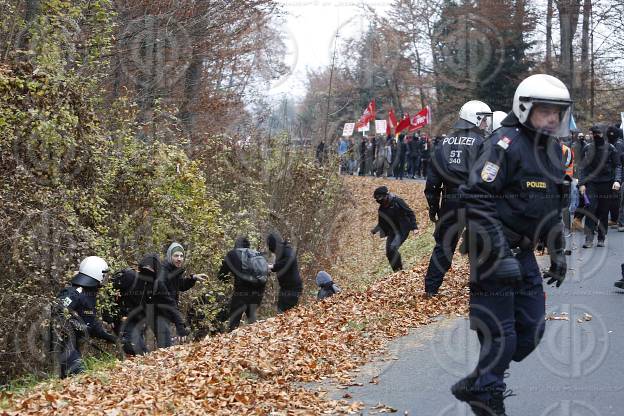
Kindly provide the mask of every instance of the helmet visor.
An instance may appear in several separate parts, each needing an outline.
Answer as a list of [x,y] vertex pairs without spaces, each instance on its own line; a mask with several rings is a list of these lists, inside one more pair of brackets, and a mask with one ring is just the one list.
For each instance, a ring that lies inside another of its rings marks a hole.
[[524,101],[523,105],[530,106],[530,110],[528,120],[530,127],[541,133],[556,137],[567,137],[570,133],[570,125],[572,109],[572,102],[565,100],[557,100],[535,99],[525,97],[521,97],[521,101]]

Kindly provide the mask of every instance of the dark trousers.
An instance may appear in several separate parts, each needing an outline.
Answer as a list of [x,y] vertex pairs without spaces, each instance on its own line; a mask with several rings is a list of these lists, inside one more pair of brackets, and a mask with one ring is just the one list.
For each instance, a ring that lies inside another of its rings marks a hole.
[[542,285],[542,277],[534,255],[533,251],[522,251],[516,257],[519,261],[523,276],[522,282],[515,287],[499,283],[492,277],[482,280],[471,279],[470,290],[470,328],[476,331],[481,345],[479,359],[474,375],[476,376],[475,389],[480,390],[505,390],[504,373],[509,367],[511,361],[522,361],[536,348],[544,333],[545,300]]
[[386,256],[388,260],[393,271],[398,271],[403,269],[401,256],[399,250],[404,241],[407,239],[408,233],[403,234],[399,233],[389,235],[386,240]]
[[397,179],[403,179],[404,174],[405,170],[405,159],[401,158],[403,159],[398,159],[397,164],[396,162],[394,173],[394,177]]
[[442,201],[439,220],[434,231],[434,238],[436,243],[430,258],[428,269],[425,278],[425,293],[437,294],[446,273],[450,268],[455,250],[464,227],[464,221],[460,221],[461,210],[461,205],[455,200],[445,197]]
[[236,291],[231,299],[230,306],[229,327],[230,331],[236,329],[240,324],[243,314],[245,314],[247,323],[250,324],[256,322],[257,318],[257,310],[261,303],[262,297],[245,295],[241,296],[236,294]]
[[585,221],[585,235],[587,239],[593,239],[593,235],[597,230],[598,240],[604,240],[607,234],[608,226],[609,205],[611,201],[611,183],[607,182],[593,183],[591,182],[586,185],[586,189],[590,202]]
[[610,220],[616,223],[620,222],[619,221],[620,205],[620,191],[611,190],[611,198],[609,204],[609,216]]
[[60,365],[60,378],[65,378],[69,376],[81,373],[85,370],[81,355],[80,349],[81,341],[80,343],[75,336],[64,340],[59,340],[57,345],[58,357]]
[[424,177],[428,176],[427,175],[427,171],[429,163],[429,159],[427,158],[422,158],[421,161],[421,168],[422,172],[421,176]]
[[300,296],[302,292],[302,289],[280,289],[278,296],[277,306],[279,314],[295,307],[298,303]]
[[420,156],[415,156],[411,158],[411,166],[410,175],[413,176],[419,175],[420,177],[420,168],[421,160]]

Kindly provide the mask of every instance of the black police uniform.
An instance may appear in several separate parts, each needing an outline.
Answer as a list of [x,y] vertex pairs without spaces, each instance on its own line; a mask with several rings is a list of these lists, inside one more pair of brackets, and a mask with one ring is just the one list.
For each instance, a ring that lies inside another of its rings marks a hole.
[[589,208],[586,207],[587,213],[585,220],[585,234],[586,242],[592,242],[597,226],[598,241],[601,242],[605,240],[608,227],[609,206],[613,197],[612,188],[614,181],[621,182],[621,164],[615,147],[602,138],[595,136],[593,142],[586,145],[584,149],[579,178],[579,186],[585,185],[587,195],[589,199]]
[[378,211],[378,225],[373,229],[373,233],[383,232],[382,237],[387,237],[386,242],[386,255],[391,267],[395,271],[402,270],[402,261],[399,249],[408,236],[410,231],[418,229],[414,212],[403,199],[391,193],[387,193],[388,199],[387,205],[380,204]]
[[[103,339],[109,342],[115,342],[117,337],[105,331],[96,314],[96,302],[98,286],[86,287],[74,284],[61,290],[56,298],[69,313],[66,321],[68,325],[64,325],[64,329],[57,334],[57,350],[59,354],[60,370],[60,377],[64,378],[70,375],[81,373],[84,369],[81,353],[81,347],[89,337],[95,337]],[[74,277],[73,282],[92,280],[96,284],[95,279],[80,273]]]
[[534,255],[534,246],[539,239],[546,241],[551,257],[551,272],[560,277],[558,285],[562,281],[566,271],[562,220],[564,171],[561,148],[555,138],[536,134],[520,124],[514,115],[510,114],[503,122],[503,126],[485,142],[466,185],[460,186],[459,193],[466,209],[471,269],[470,284],[470,325],[477,333],[481,346],[477,368],[467,379],[472,380],[474,393],[486,401],[505,390],[504,374],[512,360],[521,361],[535,349],[544,332],[545,301],[540,271]]
[[[461,205],[457,197],[457,190],[459,186],[467,181],[470,170],[476,159],[480,148],[484,140],[482,131],[469,122],[461,119],[453,127],[454,131],[447,137],[441,140],[434,148],[430,171],[426,179],[425,193],[429,207],[430,218],[438,217],[434,234],[436,244],[431,256],[428,269],[425,278],[425,292],[431,294],[436,294],[443,281],[445,273],[449,270],[458,241],[465,225],[465,221],[461,217],[465,214],[460,210]],[[440,205],[440,197],[442,193],[442,201]]]

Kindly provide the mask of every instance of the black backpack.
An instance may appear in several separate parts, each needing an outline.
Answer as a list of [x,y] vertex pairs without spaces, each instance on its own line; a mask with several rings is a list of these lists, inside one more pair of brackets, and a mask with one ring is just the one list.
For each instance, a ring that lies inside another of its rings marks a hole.
[[241,271],[236,275],[246,282],[259,286],[265,285],[267,281],[269,272],[268,263],[262,254],[254,250],[247,248],[238,248],[236,251],[240,258],[241,262]]

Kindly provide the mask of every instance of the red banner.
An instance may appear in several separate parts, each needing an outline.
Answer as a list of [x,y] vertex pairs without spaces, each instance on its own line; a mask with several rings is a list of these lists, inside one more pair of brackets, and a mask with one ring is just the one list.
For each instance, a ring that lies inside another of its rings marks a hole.
[[430,112],[429,105],[416,114],[410,121],[409,132],[414,131],[422,128],[430,123]]
[[390,109],[388,116],[389,127],[396,129],[397,125],[397,119],[393,109]]
[[403,130],[409,127],[410,125],[411,120],[410,119],[409,114],[406,114],[403,119],[399,122],[395,130],[395,133],[399,133]]
[[368,105],[363,114],[356,124],[356,129],[362,128],[366,125],[371,121],[375,119],[376,115],[375,100],[373,99]]

